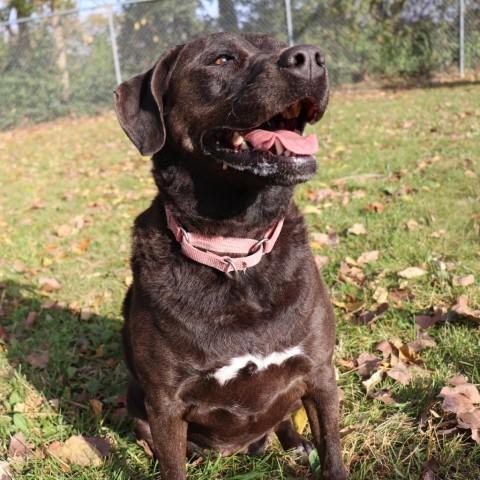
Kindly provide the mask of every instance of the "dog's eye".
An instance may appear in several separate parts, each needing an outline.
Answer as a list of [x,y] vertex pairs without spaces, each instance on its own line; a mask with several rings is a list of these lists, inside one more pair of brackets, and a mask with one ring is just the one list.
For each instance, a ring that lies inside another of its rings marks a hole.
[[216,65],[222,65],[235,60],[235,59],[233,56],[225,54],[221,54],[223,55],[220,55],[215,59],[213,63]]

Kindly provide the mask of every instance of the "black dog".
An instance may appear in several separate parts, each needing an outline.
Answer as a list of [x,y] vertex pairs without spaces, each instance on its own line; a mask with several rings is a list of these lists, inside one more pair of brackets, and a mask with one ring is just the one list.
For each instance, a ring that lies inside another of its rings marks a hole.
[[298,448],[309,451],[312,445],[294,430],[289,416],[304,403],[320,458],[324,479],[346,480],[339,439],[337,390],[332,360],[335,338],[335,321],[327,291],[320,278],[309,247],[303,217],[292,201],[293,186],[315,174],[315,137],[301,135],[307,122],[314,123],[323,116],[328,100],[328,81],[324,56],[317,48],[306,44],[292,48],[263,34],[217,34],[203,37],[167,51],[150,71],[121,84],[115,92],[116,113],[124,130],[143,155],[153,155],[153,175],[160,192],[149,209],[139,216],[134,225],[132,265],[134,280],[124,303],[124,346],[132,377],[128,394],[129,411],[134,418],[141,436],[148,441],[158,460],[163,480],[184,480],[186,452],[214,450],[224,454],[261,452],[273,430],[285,449]]

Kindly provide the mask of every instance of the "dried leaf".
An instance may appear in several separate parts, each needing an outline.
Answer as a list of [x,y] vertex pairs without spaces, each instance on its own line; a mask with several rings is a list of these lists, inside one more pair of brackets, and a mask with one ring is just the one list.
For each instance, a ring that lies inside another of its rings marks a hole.
[[389,357],[392,353],[393,349],[393,345],[389,342],[385,340],[380,342],[375,346],[375,350],[378,350],[382,352],[385,358]]
[[467,295],[460,295],[457,301],[457,304],[451,309],[459,315],[463,316],[471,320],[475,321],[480,322],[480,310],[474,310],[468,307],[468,299]]
[[43,289],[47,292],[49,292],[61,289],[61,285],[59,283],[56,279],[52,278],[40,277],[39,282]]
[[368,233],[367,232],[363,224],[355,224],[348,228],[347,232],[350,234],[359,235],[365,235]]
[[70,465],[89,466],[93,466],[100,467],[103,461],[103,458],[107,456],[110,449],[110,445],[107,440],[103,439],[85,437],[74,435],[66,441],[64,445],[59,446],[55,445],[55,448],[49,449],[56,457]]
[[443,411],[448,412],[456,412],[454,413],[462,412],[466,412],[473,409],[473,405],[472,401],[463,395],[445,395],[444,399],[441,407]]
[[382,381],[383,377],[384,370],[382,369],[376,372],[367,380],[362,382],[362,384],[366,389],[367,394],[369,394],[374,390],[375,386],[379,384]]
[[410,374],[407,369],[406,365],[400,361],[392,368],[387,371],[387,375],[399,382],[403,385],[409,385],[411,378]]
[[12,480],[12,474],[9,468],[11,462],[7,461],[0,461],[0,480]]
[[381,360],[380,358],[372,354],[368,353],[363,353],[359,355],[356,361],[358,365],[357,372],[359,376],[363,378],[367,378],[376,369],[377,365]]
[[385,207],[385,206],[383,203],[379,202],[372,202],[364,207],[364,211],[373,211],[377,213],[380,213],[384,211]]
[[417,267],[409,267],[397,273],[402,278],[409,279],[421,277],[427,273],[424,269]]
[[364,252],[358,257],[357,262],[360,266],[361,265],[378,261],[380,254],[381,253],[377,250],[373,250],[375,251],[370,251]]
[[474,283],[475,280],[474,275],[470,274],[462,276],[452,275],[452,285],[454,286],[458,286],[463,287],[468,286]]
[[376,392],[371,395],[374,399],[378,400],[386,404],[397,404],[397,402],[391,397],[391,393],[387,390],[382,389]]
[[33,454],[34,444],[27,441],[23,433],[17,433],[11,438],[8,453],[10,457],[20,457],[22,458]]
[[406,226],[409,231],[414,230],[419,228],[419,225],[415,220],[411,219],[407,221]]
[[433,326],[437,323],[442,319],[442,315],[436,314],[432,315],[418,315],[414,318],[416,318],[416,322],[419,326],[420,328],[425,330]]
[[458,427],[466,429],[480,429],[480,410],[476,409],[468,412],[460,412],[457,417],[458,421]]
[[464,383],[454,386],[453,388],[449,387],[443,387],[438,396],[441,398],[452,395],[460,395],[464,396],[469,399],[472,403],[477,404],[475,403],[480,403],[480,394],[476,386],[469,383]]
[[378,286],[373,294],[373,299],[377,301],[378,303],[382,304],[387,302],[388,298],[388,292],[386,288],[379,286],[379,288]]
[[417,339],[408,343],[408,347],[412,350],[417,353],[425,348],[434,347],[436,346],[436,342],[430,337],[427,332],[422,332]]
[[319,270],[323,269],[329,262],[329,257],[320,255],[315,255],[314,257],[316,265]]
[[461,385],[467,383],[468,383],[468,378],[465,376],[461,374],[455,374],[450,380],[449,379],[447,383],[454,386]]
[[25,322],[25,328],[32,328],[38,315],[38,312],[33,311],[29,312],[29,313]]
[[102,412],[103,406],[102,402],[100,400],[96,399],[91,399],[90,401],[90,405],[92,412],[95,416],[100,416]]
[[29,364],[34,368],[43,369],[47,367],[49,359],[49,353],[48,351],[44,351],[42,352],[34,352],[27,355],[26,359]]
[[472,433],[471,435],[473,440],[479,445],[480,445],[480,433],[479,431],[480,429],[472,429]]

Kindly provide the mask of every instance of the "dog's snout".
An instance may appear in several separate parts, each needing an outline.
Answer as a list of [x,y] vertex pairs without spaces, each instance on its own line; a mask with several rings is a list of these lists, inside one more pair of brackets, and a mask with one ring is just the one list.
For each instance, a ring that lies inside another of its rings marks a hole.
[[310,45],[298,45],[283,51],[279,58],[278,62],[279,68],[288,68],[291,72],[301,76],[315,77],[323,75],[325,72],[325,56],[317,47]]

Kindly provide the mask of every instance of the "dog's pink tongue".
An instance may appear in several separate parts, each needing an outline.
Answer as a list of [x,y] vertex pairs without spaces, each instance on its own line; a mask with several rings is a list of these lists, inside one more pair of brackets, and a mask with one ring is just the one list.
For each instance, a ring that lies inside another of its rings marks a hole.
[[311,134],[305,137],[294,132],[286,130],[270,131],[259,129],[252,131],[245,135],[245,139],[256,149],[262,151],[268,151],[273,146],[276,139],[283,145],[284,149],[288,150],[292,153],[300,155],[313,155],[318,151],[319,147],[317,138],[315,134]]

